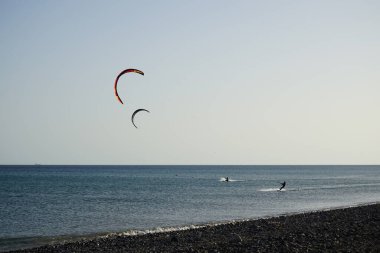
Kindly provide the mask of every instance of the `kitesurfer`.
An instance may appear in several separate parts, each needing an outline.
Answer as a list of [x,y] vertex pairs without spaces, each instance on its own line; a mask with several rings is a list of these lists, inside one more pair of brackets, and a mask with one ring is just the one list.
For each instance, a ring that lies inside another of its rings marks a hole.
[[284,182],[279,184],[281,184],[281,187],[279,189],[280,192],[285,186],[286,184],[285,180]]
[[227,182],[229,182],[229,178],[227,176],[225,180]]

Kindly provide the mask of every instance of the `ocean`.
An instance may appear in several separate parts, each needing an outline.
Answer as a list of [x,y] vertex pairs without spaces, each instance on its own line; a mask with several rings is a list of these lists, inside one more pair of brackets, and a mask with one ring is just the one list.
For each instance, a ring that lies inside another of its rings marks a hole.
[[[163,231],[173,229],[181,229],[204,224],[212,224],[234,220],[251,219],[317,210],[359,205],[380,201],[380,166],[259,166],[97,166],[52,166],[48,165],[20,166],[2,166],[0,168],[0,251],[4,251],[39,246],[47,243],[67,241],[112,233],[134,234],[149,231]],[[278,190],[282,181],[286,181],[286,186],[282,191]],[[229,182],[223,181],[228,176]]]

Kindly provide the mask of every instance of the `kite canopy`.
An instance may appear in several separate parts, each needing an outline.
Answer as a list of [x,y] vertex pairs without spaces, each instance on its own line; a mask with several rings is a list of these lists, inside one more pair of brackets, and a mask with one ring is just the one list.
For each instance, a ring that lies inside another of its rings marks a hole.
[[134,126],[137,128],[137,127],[134,122],[134,118],[137,113],[141,111],[145,111],[149,113],[150,113],[148,110],[144,109],[137,109],[132,115],[131,119]]
[[122,100],[121,99],[118,94],[117,90],[117,86],[119,78],[123,75],[130,72],[133,72],[143,75],[145,74],[141,71],[136,69],[126,69],[122,71],[117,77],[114,84],[114,89],[115,95],[121,104],[123,104]]

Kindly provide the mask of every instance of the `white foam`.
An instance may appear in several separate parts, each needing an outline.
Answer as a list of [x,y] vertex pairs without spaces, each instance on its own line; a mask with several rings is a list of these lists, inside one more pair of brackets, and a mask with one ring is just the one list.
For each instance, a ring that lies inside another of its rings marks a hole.
[[[229,177],[228,182],[243,182],[246,180],[244,180],[230,179]],[[223,177],[218,180],[222,182],[227,182],[226,180],[227,179]]]
[[217,226],[229,223],[233,223],[234,221],[230,222],[227,222],[213,223],[198,225],[193,225],[174,227],[157,227],[153,229],[141,230],[129,230],[124,232],[116,233],[110,233],[102,237],[123,236],[135,236],[149,234],[161,233],[168,232],[179,231],[183,231],[201,228]]
[[[260,189],[257,191],[266,192],[270,192],[279,191],[279,188],[262,188],[264,189]],[[282,189],[281,191],[286,191],[286,189]]]

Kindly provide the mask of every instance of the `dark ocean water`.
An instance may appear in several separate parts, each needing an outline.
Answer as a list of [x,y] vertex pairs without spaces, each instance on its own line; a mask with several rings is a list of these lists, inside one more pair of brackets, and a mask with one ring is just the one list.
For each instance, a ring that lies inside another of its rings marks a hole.
[[[177,227],[238,219],[255,218],[282,214],[376,202],[380,201],[380,166],[0,166],[0,251],[28,247],[85,236],[115,232],[129,232],[172,227]],[[277,191],[282,181],[287,181],[285,191]],[[227,183],[220,179],[227,176],[231,180]]]

